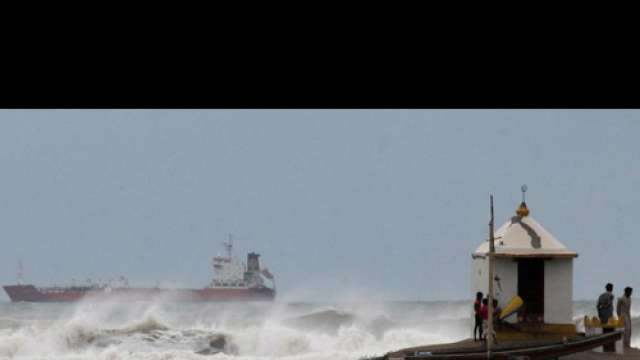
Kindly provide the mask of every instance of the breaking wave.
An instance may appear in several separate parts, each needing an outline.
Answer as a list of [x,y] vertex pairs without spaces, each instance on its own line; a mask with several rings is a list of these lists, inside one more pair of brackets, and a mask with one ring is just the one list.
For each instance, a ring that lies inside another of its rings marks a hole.
[[[468,302],[388,302],[319,304],[315,303],[211,303],[206,304],[87,302],[72,304],[0,304],[0,358],[93,359],[204,359],[209,356],[219,359],[302,359],[306,360],[335,359],[357,359],[367,356],[380,355],[392,350],[411,346],[460,340],[471,335]],[[576,302],[574,311],[576,323],[586,314],[591,314],[592,303]],[[634,306],[633,327],[640,328],[640,316]],[[637,347],[640,338],[636,335],[631,342]]]

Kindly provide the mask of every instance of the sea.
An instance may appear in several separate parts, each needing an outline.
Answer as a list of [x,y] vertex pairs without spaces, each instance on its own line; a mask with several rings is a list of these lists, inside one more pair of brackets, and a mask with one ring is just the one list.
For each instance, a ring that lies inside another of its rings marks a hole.
[[[471,336],[471,303],[467,301],[360,301],[329,303],[303,302],[191,303],[150,302],[87,302],[73,303],[0,303],[0,359],[232,359],[236,360],[255,359],[354,360],[381,355],[389,351],[413,346],[461,340]],[[574,319],[579,329],[585,314],[595,314],[595,301],[576,301],[574,305]],[[632,346],[640,346],[640,304],[634,300],[632,309],[633,325],[636,331],[632,339]]]

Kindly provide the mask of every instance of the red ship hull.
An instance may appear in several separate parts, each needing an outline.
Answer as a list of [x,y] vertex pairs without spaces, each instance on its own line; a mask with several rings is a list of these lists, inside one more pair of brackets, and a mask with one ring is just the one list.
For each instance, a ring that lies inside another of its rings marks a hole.
[[32,285],[9,285],[3,287],[12,302],[74,302],[86,299],[91,300],[113,299],[131,301],[148,301],[155,300],[200,302],[215,301],[268,301],[275,299],[275,290],[265,287],[253,288],[241,287],[190,289],[135,288],[124,287],[120,288],[91,288],[87,287],[49,288],[38,288]]

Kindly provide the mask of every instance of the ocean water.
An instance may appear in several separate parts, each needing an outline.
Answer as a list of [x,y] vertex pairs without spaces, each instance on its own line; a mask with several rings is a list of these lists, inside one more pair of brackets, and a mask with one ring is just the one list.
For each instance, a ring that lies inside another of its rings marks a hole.
[[[383,354],[392,350],[411,346],[460,340],[470,336],[470,303],[461,301],[439,302],[347,302],[337,303],[279,302],[270,303],[188,303],[84,302],[68,304],[0,303],[0,359],[280,359],[353,359]],[[579,327],[584,314],[593,314],[593,302],[576,302],[574,308],[575,320]],[[633,313],[636,332],[631,345],[640,346],[640,307],[634,303]]]

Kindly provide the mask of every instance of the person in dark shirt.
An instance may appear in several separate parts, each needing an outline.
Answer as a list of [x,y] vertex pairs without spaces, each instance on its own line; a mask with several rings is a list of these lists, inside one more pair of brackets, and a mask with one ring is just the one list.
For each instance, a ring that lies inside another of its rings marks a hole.
[[[474,303],[474,315],[475,323],[473,337],[474,335],[474,341],[482,340],[483,334],[483,325],[482,327],[483,320],[481,314],[482,303],[483,293],[478,291],[476,294],[476,299]],[[476,339],[476,333],[478,333],[478,337]]]
[[[605,287],[606,291],[599,296],[597,304],[598,316],[602,325],[606,325],[608,321],[613,315],[613,308],[614,296],[612,292],[613,290],[613,285],[609,282]],[[603,345],[603,352],[611,352],[615,351],[614,344],[612,343]],[[603,333],[608,333],[614,331],[614,329],[610,327],[603,327],[602,330]]]
[[606,324],[608,322],[609,318],[613,316],[613,306],[614,296],[612,292],[613,290],[613,286],[610,282],[605,286],[606,292],[605,292],[599,296],[597,304],[598,316],[602,324]]

